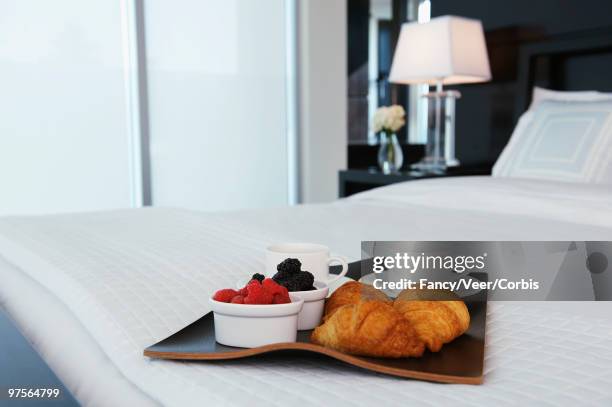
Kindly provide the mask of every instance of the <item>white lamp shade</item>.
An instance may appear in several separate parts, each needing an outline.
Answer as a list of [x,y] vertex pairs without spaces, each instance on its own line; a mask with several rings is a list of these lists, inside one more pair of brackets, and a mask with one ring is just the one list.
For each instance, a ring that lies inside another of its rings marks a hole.
[[455,84],[481,82],[490,80],[491,76],[483,29],[480,21],[454,16],[444,16],[433,19],[426,23],[407,23],[403,24],[395,51],[390,74],[389,82],[405,84],[422,83],[435,84],[439,82],[446,84]]

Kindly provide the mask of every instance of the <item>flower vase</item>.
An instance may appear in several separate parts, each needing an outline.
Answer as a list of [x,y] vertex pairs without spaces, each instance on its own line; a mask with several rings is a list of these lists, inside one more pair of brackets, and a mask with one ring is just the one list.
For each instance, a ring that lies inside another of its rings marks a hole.
[[380,145],[378,155],[378,163],[380,168],[384,174],[388,174],[397,172],[401,169],[403,162],[403,155],[402,150],[395,133],[380,132]]

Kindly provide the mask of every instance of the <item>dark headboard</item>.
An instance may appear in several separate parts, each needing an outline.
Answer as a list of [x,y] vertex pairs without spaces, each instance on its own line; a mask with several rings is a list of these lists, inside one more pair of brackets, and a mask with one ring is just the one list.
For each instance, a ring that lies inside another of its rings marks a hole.
[[578,32],[564,35],[554,39],[527,44],[521,47],[519,56],[518,79],[518,89],[515,106],[515,121],[529,107],[533,87],[537,86],[557,90],[594,90],[612,92],[612,29],[602,29]]

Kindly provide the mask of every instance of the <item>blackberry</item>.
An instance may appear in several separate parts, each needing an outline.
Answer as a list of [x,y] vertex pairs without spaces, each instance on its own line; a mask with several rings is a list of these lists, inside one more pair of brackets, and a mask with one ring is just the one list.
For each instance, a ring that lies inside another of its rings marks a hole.
[[301,291],[298,282],[293,280],[291,280],[283,282],[283,284],[287,289],[290,293],[291,292]]
[[282,262],[277,265],[277,273],[273,277],[274,280],[285,280],[289,278],[294,274],[300,272],[301,267],[301,263],[298,259],[292,258],[287,258]]
[[265,278],[265,276],[259,273],[254,273],[251,279],[252,280],[256,280],[260,282],[261,283]]
[[294,258],[287,258],[282,262],[277,265],[277,271],[282,272],[284,271],[289,272],[296,272],[300,271],[301,267],[301,263],[298,259]]
[[300,271],[296,277],[296,280],[298,280],[301,288],[301,290],[309,290],[313,287],[314,279],[314,275],[307,271]]
[[298,259],[292,258],[287,258],[276,267],[278,271],[272,278],[276,283],[284,286],[289,292],[314,290],[313,281],[314,283],[314,277],[310,272],[301,270],[301,263]]
[[276,273],[272,278],[277,284],[287,287],[287,284],[290,280],[291,279],[286,276],[279,276],[280,273]]
[[299,291],[306,291],[314,289],[313,284],[314,280],[314,276],[310,272],[306,271],[301,271],[293,274],[287,278],[275,280],[277,283],[282,285],[286,287],[288,291],[292,292]]

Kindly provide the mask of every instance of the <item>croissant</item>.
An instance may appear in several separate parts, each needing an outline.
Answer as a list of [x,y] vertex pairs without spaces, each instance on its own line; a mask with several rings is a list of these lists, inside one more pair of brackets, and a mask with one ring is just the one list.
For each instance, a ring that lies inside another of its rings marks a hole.
[[372,286],[363,284],[356,281],[352,281],[344,284],[326,300],[324,315],[324,320],[328,320],[335,311],[343,306],[355,304],[361,301],[370,301],[375,300],[385,302],[391,304],[391,300],[381,291],[376,289]]
[[389,301],[357,299],[355,303],[345,305],[338,308],[327,318],[326,322],[315,329],[311,337],[312,342],[346,353],[357,355],[394,358],[414,356],[421,356],[424,351],[424,344],[419,338],[412,325],[395,310]]
[[355,282],[349,282],[337,289],[327,301],[322,325],[318,326],[312,333],[311,342],[346,353],[365,356],[396,358],[403,357],[420,357],[426,347],[433,352],[439,351],[443,345],[464,333],[469,326],[469,314],[464,303],[451,293],[441,292],[429,292],[422,290],[404,290],[395,301],[391,301],[384,293],[370,286]]
[[403,290],[395,300],[393,306],[415,329],[419,337],[431,352],[438,352],[443,345],[453,340],[464,333],[469,328],[470,316],[465,304],[460,298],[450,291],[436,290]]

